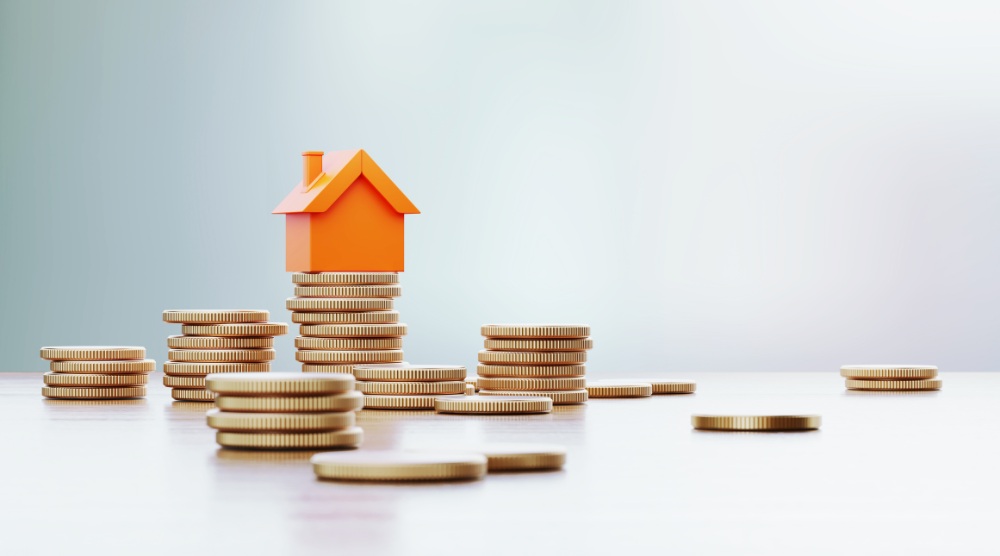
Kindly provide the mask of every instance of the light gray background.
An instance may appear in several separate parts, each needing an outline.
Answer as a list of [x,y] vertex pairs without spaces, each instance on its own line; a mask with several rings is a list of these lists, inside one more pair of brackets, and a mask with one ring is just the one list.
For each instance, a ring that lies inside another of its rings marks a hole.
[[[162,309],[266,307],[275,320],[290,321],[283,302],[293,289],[284,267],[284,222],[270,212],[300,177],[300,150],[366,148],[424,213],[407,219],[407,266],[399,308],[411,331],[404,345],[409,362],[474,364],[481,324],[493,321],[590,323],[596,344],[589,369],[593,375],[712,370],[834,370],[850,362],[934,363],[946,370],[995,370],[1000,322],[1000,131],[1000,8],[993,2],[567,2],[6,2],[0,4],[0,238],[3,274],[0,343],[4,371],[46,369],[36,352],[43,344],[142,344],[163,361],[166,337],[179,329],[160,321]],[[280,340],[277,370],[297,370],[290,335]]]

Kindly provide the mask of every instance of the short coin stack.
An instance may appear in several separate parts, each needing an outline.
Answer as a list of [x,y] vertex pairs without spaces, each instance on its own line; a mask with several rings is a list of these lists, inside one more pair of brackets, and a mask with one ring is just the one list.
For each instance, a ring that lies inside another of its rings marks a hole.
[[363,399],[360,393],[354,391],[354,378],[349,374],[249,373],[210,374],[206,379],[207,388],[216,396],[216,408],[207,413],[208,425],[217,430],[216,440],[222,447],[233,448],[273,450],[355,448],[361,444],[363,433],[355,424],[355,411],[362,407]]
[[937,378],[938,370],[937,366],[921,365],[846,365],[841,368],[841,375],[846,378],[845,383],[846,388],[850,390],[899,391],[918,391],[939,390],[942,386],[942,380]]
[[402,336],[406,334],[406,324],[398,324],[399,314],[393,310],[393,299],[401,295],[397,272],[321,272],[316,273],[294,273],[295,297],[286,299],[286,306],[292,313],[292,322],[300,324],[300,336],[295,339],[297,360],[302,363],[302,372],[336,372],[351,373],[355,364],[399,363],[403,361]]
[[461,396],[466,390],[466,370],[464,366],[442,365],[377,364],[375,365],[354,365],[354,375],[357,380],[356,387],[365,397],[365,409],[420,409],[433,410],[435,406],[435,399],[455,395]]
[[545,396],[551,398],[554,405],[578,404],[588,400],[585,373],[586,351],[592,348],[589,325],[530,324],[488,324],[481,327],[482,335],[486,338],[484,344],[486,349],[479,352],[478,381],[479,394],[485,396]]
[[205,388],[205,376],[214,373],[269,372],[275,355],[273,347],[274,337],[288,333],[288,324],[267,322],[270,314],[265,310],[168,310],[163,312],[164,322],[182,324],[182,335],[168,337],[168,362],[164,363],[164,385],[172,389],[172,396],[175,400],[191,402],[210,402],[216,396]]
[[39,351],[42,358],[50,361],[50,372],[44,374],[42,395],[48,398],[63,399],[92,400],[124,399],[144,397],[149,373],[155,370],[156,362],[145,358],[146,352],[144,347],[86,346],[67,346],[63,347],[44,347]]

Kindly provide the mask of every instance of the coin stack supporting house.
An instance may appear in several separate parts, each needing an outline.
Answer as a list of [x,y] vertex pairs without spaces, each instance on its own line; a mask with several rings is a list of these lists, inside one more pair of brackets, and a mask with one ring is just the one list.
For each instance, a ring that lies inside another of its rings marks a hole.
[[942,386],[942,380],[937,378],[938,370],[937,366],[921,365],[846,365],[841,368],[841,374],[845,379],[845,387],[850,390],[881,391],[918,391],[939,390]]
[[149,372],[155,371],[155,360],[145,359],[146,351],[144,347],[86,346],[67,346],[63,347],[44,347],[39,351],[42,358],[50,361],[50,371],[43,376],[42,395],[48,398],[87,400],[126,399],[145,397]]
[[295,339],[297,360],[302,363],[302,372],[333,372],[352,373],[354,364],[398,363],[403,361],[402,338],[406,333],[406,325],[398,323],[399,315],[393,308],[393,299],[401,295],[397,272],[322,272],[317,273],[293,273],[295,297],[287,299],[286,306],[292,313],[292,322],[300,324],[300,336]]
[[555,405],[579,404],[587,401],[585,373],[586,351],[592,348],[589,325],[547,325],[491,324],[482,326],[481,333],[486,338],[484,344],[486,349],[479,352],[477,387],[481,396],[549,396]]
[[379,364],[373,365],[354,365],[354,375],[357,379],[356,387],[365,397],[365,409],[420,409],[433,410],[435,406],[435,399],[445,396],[462,396],[466,391],[466,368],[462,366],[438,365]]
[[288,324],[267,322],[270,314],[265,310],[168,310],[163,313],[163,321],[182,325],[182,335],[168,337],[168,362],[164,363],[164,385],[172,389],[172,396],[175,400],[191,402],[211,402],[216,395],[205,388],[205,376],[215,373],[269,372],[275,355],[273,347],[274,337],[288,333]]
[[217,408],[207,413],[208,426],[218,430],[216,440],[222,447],[273,450],[355,448],[362,442],[362,430],[355,425],[355,411],[362,407],[363,396],[354,390],[355,379],[350,374],[234,373],[210,375],[206,378],[207,389],[217,396],[215,403]]

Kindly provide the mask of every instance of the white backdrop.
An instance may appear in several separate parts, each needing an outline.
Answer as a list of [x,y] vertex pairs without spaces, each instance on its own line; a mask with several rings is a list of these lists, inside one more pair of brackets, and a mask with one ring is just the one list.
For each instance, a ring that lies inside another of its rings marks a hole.
[[[399,307],[411,330],[404,347],[409,362],[474,364],[484,322],[584,322],[594,327],[590,374],[695,373],[702,370],[835,370],[845,362],[937,363],[944,370],[996,370],[1000,306],[1000,131],[1000,7],[992,2],[557,2],[428,2],[205,2],[0,2],[0,244],[3,272],[0,371],[44,370],[36,349],[45,344],[118,343],[146,345],[157,360],[165,358],[165,337],[179,330],[159,321],[165,308],[268,308],[275,320],[290,321],[283,302],[293,289],[284,267],[283,219],[269,213],[300,177],[300,150],[366,148],[423,212],[407,219],[407,265]],[[280,340],[277,370],[297,370],[290,336]]]

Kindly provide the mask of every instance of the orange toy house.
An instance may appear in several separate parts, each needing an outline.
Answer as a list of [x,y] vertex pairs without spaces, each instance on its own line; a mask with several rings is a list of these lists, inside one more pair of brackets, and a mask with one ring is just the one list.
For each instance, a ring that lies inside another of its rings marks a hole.
[[273,214],[286,214],[286,270],[294,272],[345,271],[404,271],[404,214],[419,214],[419,211],[364,150],[326,152],[303,152],[303,179],[275,209]]

